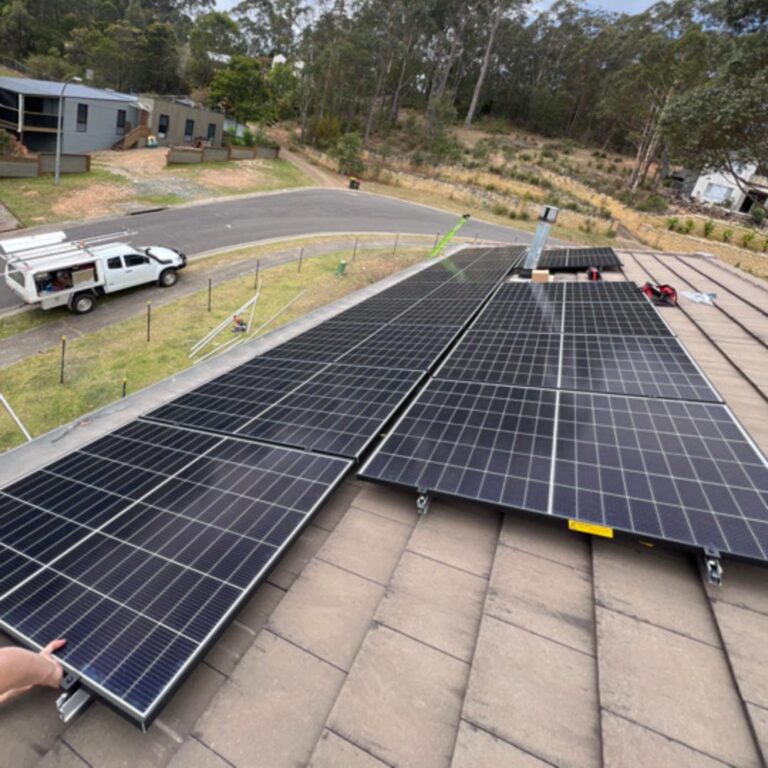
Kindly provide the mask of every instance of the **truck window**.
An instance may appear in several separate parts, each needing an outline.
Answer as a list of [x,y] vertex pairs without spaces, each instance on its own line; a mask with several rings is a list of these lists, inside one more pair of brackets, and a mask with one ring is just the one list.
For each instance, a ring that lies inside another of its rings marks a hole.
[[136,254],[126,254],[124,257],[126,267],[138,266],[142,265],[149,264],[149,258],[147,257]]
[[118,269],[122,268],[122,263],[120,257],[113,257],[108,259],[107,263],[108,269]]

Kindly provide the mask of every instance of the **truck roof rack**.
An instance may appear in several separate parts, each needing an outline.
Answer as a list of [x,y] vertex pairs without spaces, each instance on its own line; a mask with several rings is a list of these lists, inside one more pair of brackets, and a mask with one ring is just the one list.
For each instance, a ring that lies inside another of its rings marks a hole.
[[107,234],[99,235],[79,240],[68,241],[64,232],[47,233],[43,235],[24,237],[0,241],[0,248],[5,256],[7,264],[74,255],[90,246],[133,235],[137,233],[128,230]]

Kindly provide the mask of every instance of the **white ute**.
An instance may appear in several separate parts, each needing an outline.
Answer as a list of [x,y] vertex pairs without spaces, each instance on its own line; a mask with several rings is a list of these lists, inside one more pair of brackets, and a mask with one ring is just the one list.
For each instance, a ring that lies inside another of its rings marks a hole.
[[177,271],[187,265],[187,257],[175,249],[159,246],[137,248],[122,242],[102,243],[116,236],[109,235],[84,241],[68,242],[64,231],[47,234],[0,241],[0,255],[5,261],[5,283],[26,303],[40,306],[44,310],[65,306],[77,314],[84,314],[92,310],[99,295],[110,293],[148,283],[156,283],[163,287],[171,287],[178,279]]

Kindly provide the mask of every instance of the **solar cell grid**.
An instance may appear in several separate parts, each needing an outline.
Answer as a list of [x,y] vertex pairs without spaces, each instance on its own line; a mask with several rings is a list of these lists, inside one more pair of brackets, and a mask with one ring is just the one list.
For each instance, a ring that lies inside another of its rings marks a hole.
[[403,369],[424,371],[428,370],[445,350],[460,330],[460,326],[423,326],[391,325],[385,327],[354,349],[339,358],[339,363],[355,365],[371,368]]
[[439,379],[470,381],[491,384],[501,384],[536,387],[557,387],[561,336],[553,334],[529,334],[497,330],[470,330],[450,354],[434,376]]
[[269,351],[269,356],[273,358],[288,358],[298,360],[331,362],[348,350],[352,348],[371,335],[372,331],[371,326],[363,323],[351,323],[327,321]]
[[629,302],[647,304],[648,301],[637,285],[633,282],[623,281],[606,281],[596,282],[569,282],[567,289],[567,299],[568,303],[601,302],[619,302],[624,303]]
[[650,303],[633,303],[613,302],[607,303],[586,302],[579,304],[565,303],[564,329],[567,334],[642,336],[673,336],[668,326]]
[[208,640],[349,468],[349,461],[277,447],[226,439],[147,422],[134,422],[0,491],[0,552],[7,553],[0,582],[0,625],[20,640],[42,646],[53,637],[68,637],[67,646],[58,654],[65,666],[83,676],[84,683],[142,722],[155,711],[177,676],[200,653]]
[[458,300],[451,302],[439,300],[424,299],[403,314],[392,320],[392,325],[411,325],[415,326],[426,325],[457,325],[464,324],[477,309],[478,302],[471,300]]
[[647,397],[713,401],[718,402],[720,398],[675,337],[620,336],[616,337],[565,336],[563,349],[561,386],[565,389],[640,395]]
[[550,470],[555,413],[555,392],[452,381],[434,380],[427,385],[361,471],[362,477],[504,506],[547,512]]
[[377,294],[377,297],[383,299],[419,299],[424,298],[446,283],[441,283],[435,284],[427,282],[421,282],[405,280]]
[[494,329],[516,331],[523,333],[559,333],[562,327],[563,304],[556,303],[502,302],[491,301],[478,316],[471,328],[476,329]]
[[378,325],[386,323],[398,315],[409,310],[418,303],[418,299],[380,299],[374,297],[363,302],[334,316],[333,320],[337,322],[354,323],[364,323]]
[[569,265],[568,256],[568,249],[561,249],[563,250],[542,253],[536,266],[541,269],[557,270],[560,269],[567,269]]
[[492,299],[493,303],[504,302],[519,302],[536,303],[543,302],[548,303],[565,302],[566,283],[549,283],[505,282],[498,289]]
[[464,282],[457,280],[453,280],[448,283],[439,287],[429,294],[429,299],[449,300],[464,299],[482,301],[493,289],[493,284],[489,283],[474,283]]
[[598,523],[633,533],[699,547],[710,545],[724,552],[758,560],[768,560],[768,465],[744,435],[725,405],[564,392],[560,395],[557,457],[554,480],[553,513]]
[[385,422],[411,391],[422,376],[421,372],[391,369],[383,377],[381,371],[350,365],[333,365],[241,429],[239,434],[260,440],[356,458],[377,434]]

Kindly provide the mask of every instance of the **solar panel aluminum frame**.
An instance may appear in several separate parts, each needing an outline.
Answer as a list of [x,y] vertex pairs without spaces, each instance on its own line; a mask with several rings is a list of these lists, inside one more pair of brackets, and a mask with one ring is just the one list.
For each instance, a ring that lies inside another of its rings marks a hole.
[[[326,457],[338,462],[342,467],[335,479],[326,489],[314,506],[277,549],[269,560],[200,643],[195,651],[177,671],[147,709],[142,712],[121,699],[76,667],[57,657],[65,672],[62,690],[74,690],[78,687],[101,701],[111,709],[145,732],[166,704],[229,625],[237,613],[267,577],[333,492],[348,474],[355,462],[341,457]],[[43,647],[0,618],[0,628],[17,642],[33,651],[40,651]],[[36,570],[3,595],[3,599],[36,575],[46,570],[48,566],[23,555],[38,566]],[[45,465],[14,479],[13,484],[34,473],[44,469]],[[280,446],[282,450],[303,454],[309,453],[295,448]],[[123,514],[141,502],[140,498],[134,501],[118,514]],[[256,441],[248,441],[231,435],[228,439],[253,445]],[[193,433],[191,429],[175,425],[171,428]],[[67,551],[79,546],[84,538],[69,547]],[[185,469],[201,457],[191,458]],[[62,458],[72,452],[65,452],[58,458]],[[156,490],[152,488],[142,498]],[[259,443],[266,447],[273,447],[263,443]],[[97,440],[110,434],[106,433]],[[6,549],[13,550],[3,544]]]

